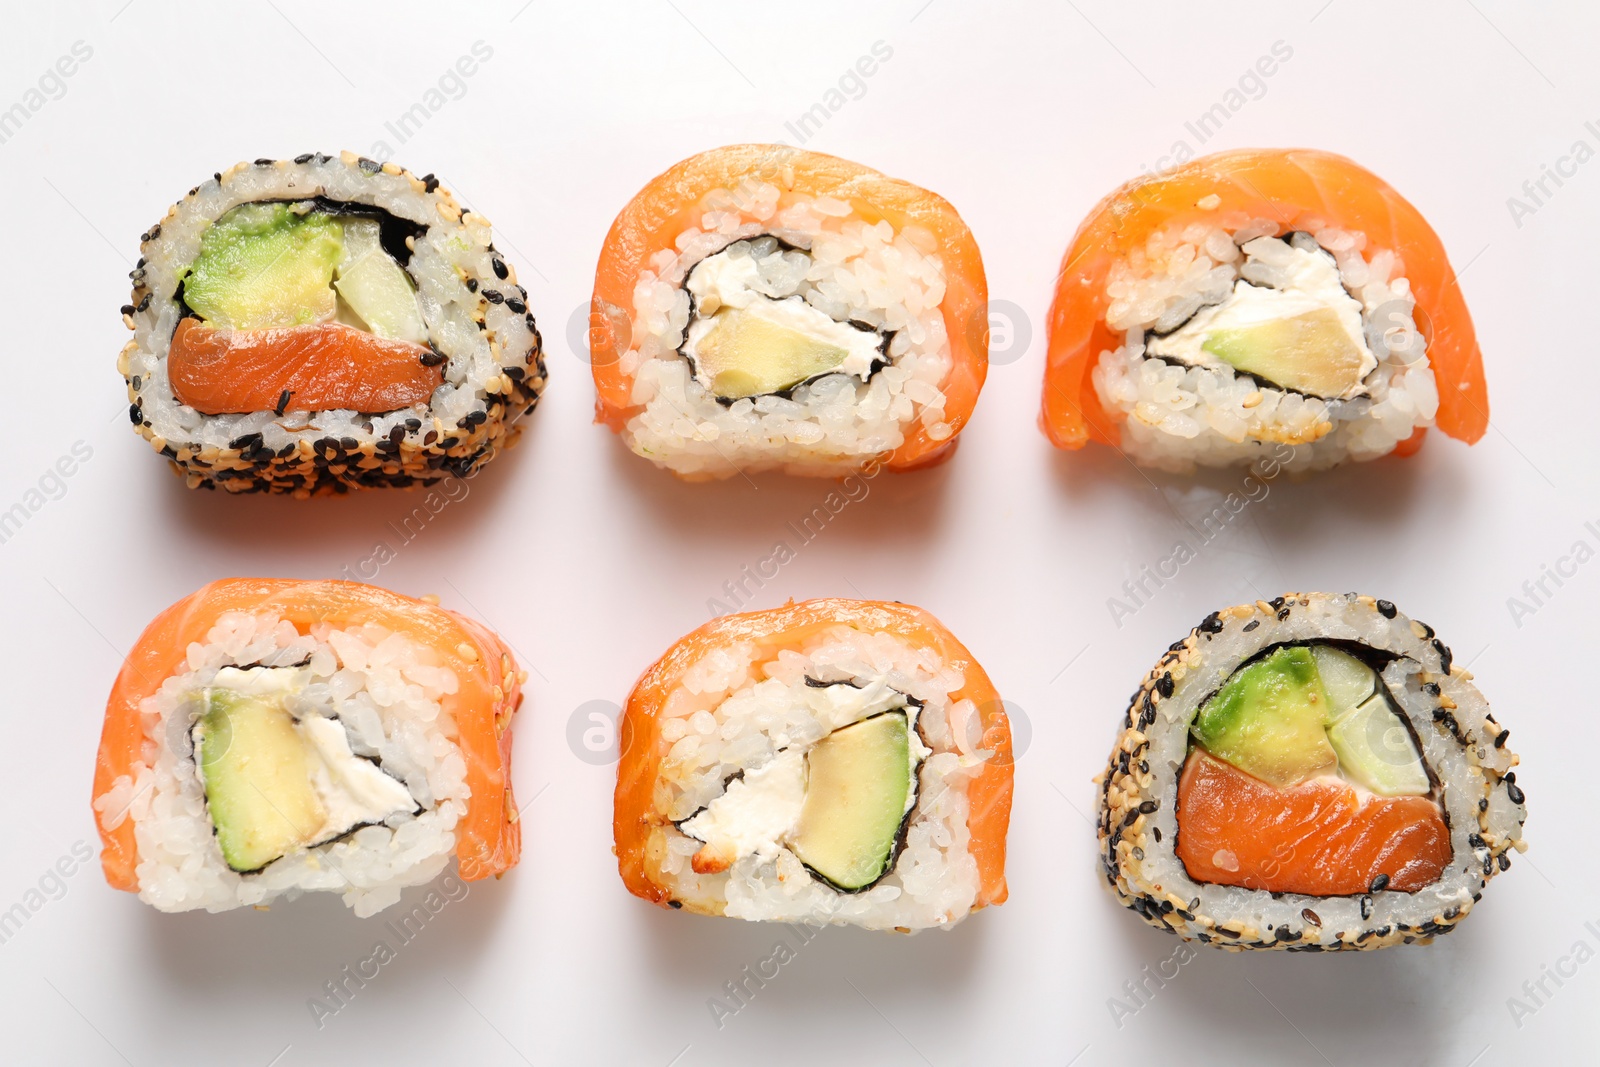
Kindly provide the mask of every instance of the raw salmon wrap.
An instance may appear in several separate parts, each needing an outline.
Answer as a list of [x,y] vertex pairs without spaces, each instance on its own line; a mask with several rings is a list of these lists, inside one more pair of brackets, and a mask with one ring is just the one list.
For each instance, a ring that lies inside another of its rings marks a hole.
[[514,422],[534,407],[547,377],[538,332],[512,268],[493,247],[488,219],[461,208],[431,174],[419,179],[397,166],[347,154],[239,164],[195,187],[144,235],[131,301],[121,311],[134,338],[122,351],[118,367],[128,382],[132,425],[195,487],[308,495],[366,487],[407,486],[469,475],[514,439]]
[[838,158],[779,145],[737,145],[694,155],[650,182],[618,215],[600,255],[591,312],[590,346],[599,420],[618,432],[633,451],[687,479],[700,480],[768,469],[837,478],[878,460],[897,471],[926,466],[949,458],[976,402],[987,371],[987,288],[979,250],[970,231],[948,202],[928,191]]
[[457,859],[460,878],[474,880],[502,874],[517,863],[521,838],[510,784],[511,726],[524,678],[503,642],[484,626],[425,599],[417,600],[356,582],[240,578],[213,582],[164,611],[150,624],[128,656],[110,695],[96,768],[93,802],[107,881],[165,912],[259,906],[312,891],[338,891],[359,916],[372,914],[398,901],[402,887],[427,883]]
[[1526,811],[1507,737],[1471,679],[1428,625],[1401,615],[1392,603],[1364,595],[1295,594],[1215,612],[1161,658],[1134,697],[1101,784],[1097,831],[1104,874],[1116,896],[1153,926],[1228,949],[1336,950],[1430,941],[1465,918],[1493,876],[1509,867],[1511,850],[1523,851]]
[[1466,304],[1439,237],[1414,207],[1374,174],[1335,154],[1300,149],[1231,151],[1201,158],[1162,174],[1134,179],[1105,198],[1082,224],[1063,260],[1051,313],[1041,426],[1056,447],[1076,450],[1091,440],[1116,447],[1137,464],[1180,472],[1203,466],[1243,465],[1292,445],[1288,470],[1324,469],[1344,461],[1415,452],[1430,426],[1471,444],[1485,433],[1489,412],[1482,360]]
[[623,881],[633,894],[664,907],[745,919],[848,925],[905,932],[953,925],[973,910],[1006,900],[1004,865],[1012,791],[1012,739],[1003,703],[970,653],[926,611],[898,603],[824,599],[716,619],[685,637],[644,673],[629,697],[620,735],[623,749],[615,797],[615,848]]

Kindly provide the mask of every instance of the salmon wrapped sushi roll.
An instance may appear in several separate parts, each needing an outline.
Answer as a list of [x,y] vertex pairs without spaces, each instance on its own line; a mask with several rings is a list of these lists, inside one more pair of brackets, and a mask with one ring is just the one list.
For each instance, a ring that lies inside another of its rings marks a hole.
[[825,599],[716,619],[685,637],[643,674],[626,703],[615,805],[615,847],[622,879],[631,893],[664,907],[745,919],[849,925],[906,932],[953,925],[974,910],[1006,900],[1004,863],[1012,790],[1011,736],[1003,704],[971,654],[928,613],[904,604]]
[[1313,150],[1235,150],[1201,158],[1163,174],[1134,179],[1105,198],[1082,224],[1063,261],[1051,314],[1041,425],[1056,447],[1076,450],[1091,440],[1116,447],[1140,465],[1186,473],[1195,466],[1246,465],[1270,455],[1289,470],[1308,470],[1417,450],[1430,426],[1471,444],[1485,433],[1489,410],[1481,356],[1465,301],[1440,239],[1418,211],[1385,182],[1344,157]]
[[1430,626],[1400,614],[1392,603],[1364,595],[1290,594],[1213,613],[1164,655],[1135,695],[1101,783],[1098,832],[1103,873],[1116,896],[1153,926],[1226,948],[1312,951],[1375,948],[1430,940],[1465,919],[1491,878],[1510,867],[1510,852],[1524,850],[1525,798],[1513,769],[1518,761],[1483,697]]
[[927,466],[949,457],[973,409],[987,370],[987,288],[979,250],[970,231],[951,205],[935,194],[836,157],[777,145],[737,145],[694,155],[651,181],[622,211],[609,232],[598,265],[591,317],[590,345],[599,420],[621,435],[631,450],[687,479],[703,480],[768,469],[836,478],[880,461],[895,471]]
[[546,383],[540,336],[512,268],[493,247],[488,219],[461,208],[431,174],[420,179],[398,167],[344,153],[237,165],[196,186],[145,234],[124,323],[135,333],[118,360],[128,384],[132,425],[195,487],[308,495],[367,487],[408,486],[470,475],[513,439],[514,422],[533,408]]
[[93,806],[103,845],[102,862],[107,881],[163,911],[224,910],[322,891],[339,892],[358,915],[369,915],[397,901],[403,887],[427,883],[457,861],[459,877],[469,881],[502,874],[517,863],[521,836],[510,785],[511,725],[524,678],[506,646],[488,628],[435,604],[354,582],[231,578],[211,583],[167,609],[150,624],[128,656],[110,695],[96,768]]

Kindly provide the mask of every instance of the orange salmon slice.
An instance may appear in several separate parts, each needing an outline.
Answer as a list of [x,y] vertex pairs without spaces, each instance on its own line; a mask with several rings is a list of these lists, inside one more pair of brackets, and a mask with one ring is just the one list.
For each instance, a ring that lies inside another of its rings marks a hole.
[[1196,747],[1185,764],[1179,783],[1177,854],[1194,881],[1267,891],[1332,896],[1366,893],[1381,874],[1391,890],[1413,892],[1436,882],[1452,858],[1450,834],[1438,804],[1428,797],[1361,797],[1352,786],[1322,780],[1279,790]]
[[175,396],[181,402],[209,415],[270,411],[297,412],[340,410],[374,413],[393,411],[426,402],[443,381],[443,360],[429,348],[411,342],[385,339],[338,322],[283,328],[243,331],[216,328],[187,317],[176,328],[167,359],[169,379]]

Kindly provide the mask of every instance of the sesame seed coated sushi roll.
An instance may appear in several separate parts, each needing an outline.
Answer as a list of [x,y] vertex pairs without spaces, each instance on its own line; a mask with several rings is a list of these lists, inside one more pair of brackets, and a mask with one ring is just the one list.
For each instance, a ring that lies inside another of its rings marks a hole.
[[118,366],[129,384],[131,423],[195,487],[308,495],[374,486],[409,486],[472,473],[513,439],[515,419],[532,410],[546,382],[540,337],[511,268],[493,247],[488,220],[459,206],[437,180],[346,153],[238,165],[196,186],[144,235],[131,301],[121,310],[134,338],[122,351]]
[[836,157],[775,145],[737,145],[686,159],[649,183],[617,217],[600,256],[591,315],[591,360],[597,391],[597,419],[618,432],[633,451],[689,480],[767,469],[839,477],[878,459],[898,471],[947,459],[974,407],[987,370],[987,289],[981,258],[970,230],[947,202],[932,193]]
[[909,931],[952,925],[976,909],[1006,900],[1004,865],[1012,786],[1010,731],[1003,704],[971,654],[925,611],[896,603],[824,599],[716,619],[682,639],[642,676],[627,701],[615,802],[615,847],[622,879],[631,893],[661,906],[752,920],[801,921]]
[[230,578],[207,585],[157,616],[131,650],[109,698],[95,776],[94,803],[106,880],[163,911],[220,911],[318,891],[338,891],[358,915],[369,915],[397,901],[402,888],[434,879],[456,857],[461,878],[470,881],[504,873],[518,862],[520,831],[510,785],[511,719],[520,702],[522,677],[507,648],[488,628],[436,605],[354,582]]
[[1518,761],[1483,697],[1431,628],[1368,596],[1295,594],[1215,612],[1163,656],[1135,695],[1101,783],[1098,834],[1105,877],[1119,899],[1153,926],[1226,948],[1312,951],[1373,948],[1432,940],[1465,918],[1492,877],[1510,866],[1510,851],[1524,849],[1525,798],[1512,769]]
[[1295,447],[1289,470],[1323,469],[1344,461],[1415,452],[1431,426],[1470,444],[1483,436],[1489,413],[1481,356],[1464,299],[1438,236],[1415,208],[1381,179],[1347,159],[1318,150],[1237,150],[1200,158],[1163,174],[1135,179],[1106,197],[1083,223],[1064,258],[1053,303],[1041,425],[1057,448],[1078,449],[1091,440],[1116,447],[1141,465],[1183,472],[1202,466],[1246,465],[1280,443]]

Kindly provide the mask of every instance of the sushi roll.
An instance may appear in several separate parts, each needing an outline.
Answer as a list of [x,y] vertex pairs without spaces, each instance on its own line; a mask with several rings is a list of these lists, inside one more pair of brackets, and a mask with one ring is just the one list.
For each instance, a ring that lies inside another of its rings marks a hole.
[[1003,703],[968,651],[927,612],[903,604],[826,599],[716,619],[680,640],[642,676],[627,700],[615,801],[615,848],[623,881],[631,893],[663,907],[744,919],[846,925],[905,932],[954,925],[973,910],[1005,901],[1004,861],[1012,791],[1011,735]]
[[1366,595],[1293,594],[1215,612],[1163,656],[1135,694],[1100,785],[1098,835],[1104,875],[1116,897],[1155,927],[1229,949],[1343,950],[1428,941],[1464,920],[1491,878],[1509,867],[1511,850],[1524,851],[1525,798],[1513,768],[1518,761],[1482,695],[1431,628]]
[[311,891],[339,892],[357,915],[370,915],[397,901],[402,888],[432,880],[457,860],[459,877],[469,881],[502,874],[517,863],[521,835],[510,784],[511,724],[524,678],[506,646],[487,628],[425,599],[415,600],[376,587],[343,581],[228,579],[209,584],[158,615],[131,650],[110,694],[95,774],[93,808],[103,845],[102,864],[107,882],[166,912],[260,906]]
[[461,208],[437,180],[347,153],[242,163],[199,184],[145,234],[123,321],[134,334],[118,364],[128,384],[132,425],[194,487],[310,495],[365,487],[408,486],[469,475],[514,439],[513,424],[536,404],[546,379],[540,336],[512,268],[492,246],[488,219]]
[[1116,447],[1137,464],[1182,473],[1200,466],[1249,465],[1270,451],[1287,470],[1310,470],[1417,450],[1430,426],[1470,444],[1483,436],[1489,419],[1481,355],[1466,304],[1439,238],[1417,210],[1374,174],[1335,154],[1298,150],[1238,150],[1204,157],[1162,174],[1134,179],[1106,197],[1083,223],[1063,261],[1052,309],[1041,426],[1057,448],[1078,449],[1091,440]]
[[945,199],[840,158],[778,145],[736,145],[693,156],[653,180],[624,208],[609,231],[599,262],[591,311],[591,363],[597,390],[597,419],[618,433],[634,452],[688,480],[703,480],[775,468],[795,474],[839,477],[880,461],[895,471],[927,466],[949,458],[976,402],[987,368],[987,289],[981,258],[970,230]]

